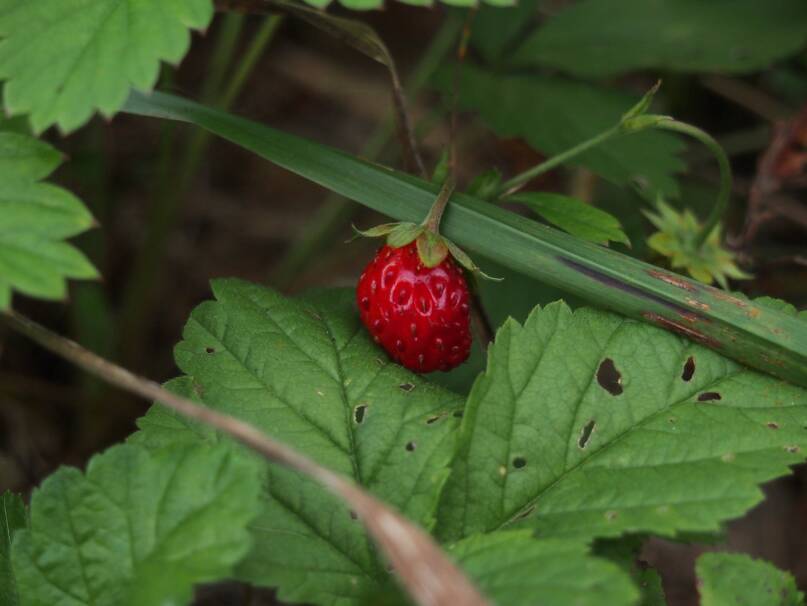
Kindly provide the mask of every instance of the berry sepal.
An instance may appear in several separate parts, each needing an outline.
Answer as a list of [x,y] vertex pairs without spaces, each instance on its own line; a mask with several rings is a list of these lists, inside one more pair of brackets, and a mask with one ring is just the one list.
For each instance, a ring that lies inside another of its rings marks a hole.
[[382,224],[366,230],[361,230],[353,226],[356,235],[366,237],[386,237],[388,246],[395,249],[405,247],[415,241],[418,258],[425,267],[432,268],[439,266],[449,255],[464,268],[473,274],[492,280],[502,280],[485,274],[462,249],[439,233],[439,224],[448,201],[454,189],[453,180],[447,179],[440,192],[426,219],[420,225],[410,222],[402,222]]

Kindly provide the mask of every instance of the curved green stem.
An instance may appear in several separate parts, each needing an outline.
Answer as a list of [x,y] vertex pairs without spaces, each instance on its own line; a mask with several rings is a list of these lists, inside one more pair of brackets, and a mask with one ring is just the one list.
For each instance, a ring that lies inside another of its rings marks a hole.
[[657,122],[653,127],[689,135],[702,143],[716,156],[720,172],[720,187],[716,202],[700,231],[696,240],[696,247],[701,247],[708,237],[723,217],[728,207],[732,184],[732,171],[727,155],[718,142],[710,135],[701,129],[686,123],[680,122],[670,118],[666,118]]
[[551,170],[578,155],[615,137],[627,133],[620,123],[563,152],[552,157],[503,183],[499,188],[494,197],[499,197],[513,193],[525,185],[531,180]]

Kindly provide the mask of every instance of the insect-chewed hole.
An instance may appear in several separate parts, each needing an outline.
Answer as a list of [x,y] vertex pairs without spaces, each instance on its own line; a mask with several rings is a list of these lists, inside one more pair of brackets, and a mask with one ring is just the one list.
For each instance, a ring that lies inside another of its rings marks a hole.
[[774,422],[771,421],[766,424],[767,427],[771,429],[778,430],[780,427],[778,423]]
[[215,348],[211,347],[206,347],[205,350],[206,353],[211,354],[216,352]]
[[704,392],[699,394],[697,399],[699,402],[712,401],[718,401],[722,399],[721,393],[716,392]]
[[458,418],[462,418],[464,413],[464,411],[462,410],[457,410],[452,413],[453,417]]
[[415,385],[411,383],[403,383],[399,385],[399,388],[403,391],[408,393],[412,391],[415,387]]
[[349,514],[351,519],[353,520],[357,520],[358,519],[358,515],[355,511],[351,510],[350,510]]
[[354,419],[357,424],[361,424],[365,417],[367,406],[366,404],[357,405],[354,409]]
[[622,376],[615,366],[614,361],[610,358],[605,358],[601,363],[597,372],[597,378],[598,384],[612,395],[616,396],[623,393],[622,380]]
[[410,441],[406,443],[405,448],[407,451],[411,452],[415,450],[417,445],[416,446],[416,442],[412,441]]
[[596,422],[592,419],[587,424],[583,426],[578,442],[578,448],[585,449],[594,431],[596,426]]
[[520,456],[518,456],[513,459],[512,463],[514,468],[519,469],[523,468],[526,466],[527,462],[525,458]]
[[426,419],[426,424],[430,425],[436,422],[442,418],[444,416],[441,414],[437,415],[435,415],[430,417]]
[[694,357],[690,356],[685,363],[683,368],[681,377],[683,381],[687,382],[691,380],[694,375],[696,367],[695,366],[695,361]]

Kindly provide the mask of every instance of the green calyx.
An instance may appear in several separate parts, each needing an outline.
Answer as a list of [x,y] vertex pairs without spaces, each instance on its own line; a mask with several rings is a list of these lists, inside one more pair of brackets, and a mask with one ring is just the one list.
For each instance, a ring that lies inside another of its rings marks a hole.
[[716,225],[701,244],[699,236],[703,227],[693,213],[689,210],[677,211],[660,199],[656,203],[656,212],[642,211],[659,231],[653,234],[646,242],[655,251],[668,258],[671,267],[675,269],[684,269],[694,278],[707,284],[717,283],[725,290],[728,286],[728,278],[739,280],[748,279],[752,277],[737,266],[733,253],[721,245],[721,224]]
[[386,237],[387,245],[394,248],[400,248],[415,242],[419,258],[423,265],[429,268],[436,267],[450,255],[463,267],[470,272],[492,280],[499,280],[484,273],[462,249],[439,233],[439,225],[443,214],[454,188],[453,179],[447,177],[426,219],[420,224],[408,222],[389,223],[376,226],[367,230],[360,230],[353,226],[357,236],[370,237]]

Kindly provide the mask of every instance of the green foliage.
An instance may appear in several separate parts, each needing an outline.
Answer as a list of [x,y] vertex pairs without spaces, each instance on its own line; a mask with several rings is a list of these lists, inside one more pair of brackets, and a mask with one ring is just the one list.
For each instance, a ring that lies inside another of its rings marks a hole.
[[[477,198],[455,192],[441,224],[441,234],[474,253],[571,294],[635,318],[652,319],[670,314],[671,309],[692,309],[698,313],[688,329],[695,329],[729,357],[807,387],[807,327],[788,315],[735,299],[675,276],[660,275],[656,267],[562,233]],[[196,124],[330,190],[401,221],[418,222],[427,214],[436,194],[435,185],[391,169],[373,164],[335,149],[167,94],[155,93],[147,97],[134,93],[125,107],[127,112]],[[619,111],[612,126],[622,115]]]
[[245,524],[256,514],[258,489],[255,466],[234,456],[228,448],[176,447],[152,453],[134,445],[121,445],[91,459],[85,475],[73,468],[63,468],[48,477],[32,497],[30,530],[17,531],[12,549],[22,606],[136,605],[141,606],[188,603],[193,584],[226,577],[250,546]]
[[701,596],[701,606],[804,606],[804,596],[797,588],[794,578],[788,573],[780,570],[765,561],[755,560],[742,554],[708,553],[701,556],[697,561],[696,570],[699,581],[699,592]]
[[719,71],[745,73],[762,68],[797,51],[807,43],[807,5],[801,0],[708,0],[585,0],[569,7],[537,30],[515,53],[514,61],[518,63],[537,64],[560,69],[577,76],[600,78],[614,76],[632,70],[650,68],[698,72]]
[[[212,284],[217,301],[204,303],[193,312],[175,353],[179,367],[189,376],[171,384],[173,389],[196,397],[210,407],[239,416],[269,435],[293,445],[302,453],[351,478],[426,528],[432,527],[438,495],[446,477],[453,450],[457,419],[451,414],[462,407],[462,399],[391,363],[373,343],[353,309],[353,291],[329,291],[294,301],[259,286],[228,279]],[[239,568],[239,577],[261,585],[280,586],[280,596],[287,601],[337,604],[358,598],[386,576],[363,529],[343,504],[307,478],[274,466],[266,466],[262,511],[252,527],[256,545]],[[142,430],[133,439],[150,446],[218,439],[210,430],[188,423],[157,407],[138,423]]]
[[38,0],[34,1],[0,0],[0,80],[5,80],[5,109],[12,114],[29,114],[34,131],[39,132],[54,124],[66,133],[84,124],[97,108],[107,118],[121,108],[131,87],[150,91],[158,78],[160,60],[178,64],[187,51],[190,43],[189,28],[205,29],[214,14],[212,0]]
[[20,497],[6,490],[0,497],[0,606],[17,606],[19,602],[16,582],[12,567],[11,550],[14,532],[27,527],[25,505]]
[[558,539],[536,540],[529,531],[507,531],[473,536],[449,547],[449,552],[476,582],[479,588],[501,605],[514,606],[532,606],[536,604],[550,604],[554,606],[594,606],[604,604],[616,606],[634,604],[638,598],[638,593],[627,574],[623,573],[615,564],[590,556],[584,543]]
[[595,243],[606,244],[610,241],[620,242],[630,246],[630,242],[624,232],[618,219],[608,213],[582,201],[568,196],[558,194],[542,192],[529,192],[510,197],[506,200],[523,204],[551,223],[573,235]]
[[666,332],[617,316],[585,308],[572,313],[562,302],[534,311],[523,327],[514,321],[505,322],[489,352],[488,365],[471,390],[460,431],[459,447],[440,507],[438,533],[446,540],[507,527],[529,526],[541,536],[608,537],[627,532],[645,531],[670,536],[683,531],[713,531],[724,520],[741,515],[763,497],[756,484],[786,473],[789,465],[802,461],[807,443],[807,391],[745,369],[711,351]]
[[[522,137],[535,149],[547,155],[558,154],[602,132],[620,122],[622,115],[637,102],[636,98],[617,91],[547,75],[501,75],[470,65],[464,65],[460,87],[460,106],[478,112],[484,122],[501,137]],[[673,196],[678,192],[674,174],[685,167],[677,155],[684,147],[677,138],[666,133],[649,131],[613,139],[574,158],[570,163],[587,168],[618,185],[627,185],[638,179],[645,181],[651,189]],[[443,70],[435,83],[446,91],[450,90],[451,77]]]
[[83,254],[62,240],[80,233],[91,227],[95,221],[80,200],[62,188],[39,182],[54,170],[61,160],[61,155],[49,145],[24,134],[0,132],[0,310],[10,307],[13,290],[32,296],[48,299],[63,299],[66,295],[66,278],[88,279],[97,277],[97,272]]

